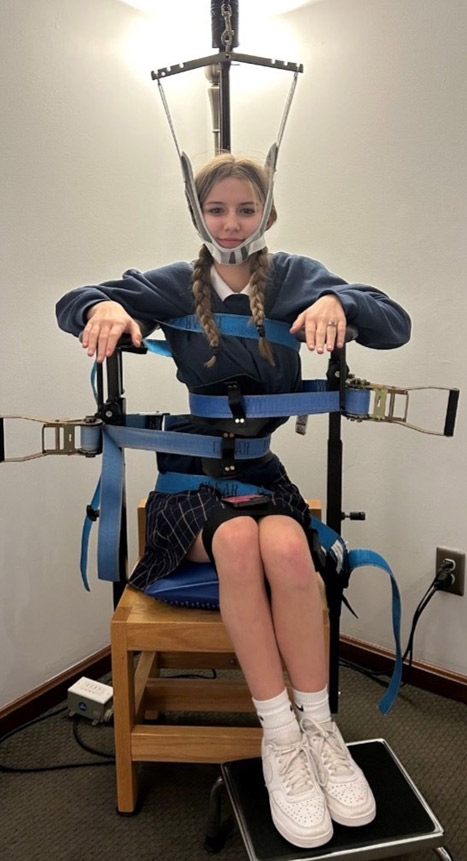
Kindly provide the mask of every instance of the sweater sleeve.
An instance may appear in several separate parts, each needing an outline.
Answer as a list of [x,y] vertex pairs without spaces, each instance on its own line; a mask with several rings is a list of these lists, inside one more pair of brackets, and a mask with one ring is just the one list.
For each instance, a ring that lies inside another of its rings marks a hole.
[[392,349],[403,345],[410,339],[411,329],[411,321],[407,312],[383,292],[370,286],[357,283],[349,283],[328,271],[322,264],[309,258],[281,253],[273,256],[273,303],[270,309],[270,315],[276,319],[282,319],[292,324],[298,315],[324,295],[336,295],[343,307],[348,323],[353,325],[358,329],[357,343],[376,349]]
[[142,324],[146,331],[150,331],[156,327],[158,322],[192,312],[192,295],[190,287],[191,268],[188,263],[180,262],[143,273],[135,269],[128,269],[119,280],[107,281],[97,286],[88,286],[75,289],[64,295],[57,303],[56,312],[59,326],[64,330],[78,336],[86,324],[88,310],[97,303],[108,300],[117,302],[123,306],[129,315]]

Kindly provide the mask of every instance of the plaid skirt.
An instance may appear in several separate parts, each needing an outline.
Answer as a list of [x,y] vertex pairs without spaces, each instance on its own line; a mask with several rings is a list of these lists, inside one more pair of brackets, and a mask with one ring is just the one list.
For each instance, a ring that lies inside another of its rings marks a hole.
[[[155,581],[173,572],[180,564],[194,541],[212,514],[225,507],[220,491],[208,484],[202,484],[198,490],[173,493],[162,493],[154,491],[149,494],[146,506],[146,537],[145,552],[131,575],[130,583],[137,588],[143,590]],[[301,495],[297,487],[290,481],[281,462],[275,456],[267,465],[266,473],[260,476],[245,472],[238,480],[263,487],[270,495],[270,503],[300,522],[304,529],[308,529],[310,521],[308,505]]]

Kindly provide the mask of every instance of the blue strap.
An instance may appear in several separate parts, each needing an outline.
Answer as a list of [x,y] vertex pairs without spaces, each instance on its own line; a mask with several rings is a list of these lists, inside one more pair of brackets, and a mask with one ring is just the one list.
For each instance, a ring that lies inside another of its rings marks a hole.
[[[101,481],[101,504],[98,544],[98,573],[99,579],[117,582],[119,578],[119,562],[118,553],[124,478],[124,463],[123,448],[152,450],[217,458],[221,458],[222,437],[205,437],[190,434],[106,425],[103,429],[103,457]],[[235,443],[235,458],[241,460],[262,456],[269,450],[269,437],[253,439],[236,438]]]
[[174,493],[197,490],[203,483],[214,487],[220,491],[223,497],[243,495],[258,493],[268,493],[268,491],[257,486],[237,481],[234,479],[215,479],[206,475],[199,475],[167,472],[159,474],[156,482],[155,491],[163,493]]
[[[103,430],[103,436],[111,439],[119,447],[196,456],[210,458],[222,458],[222,437],[206,436],[194,434],[111,425],[104,425]],[[270,449],[270,436],[254,438],[235,437],[234,460],[246,460],[261,457],[268,453]]]
[[364,566],[372,566],[377,567],[387,572],[391,578],[392,600],[392,618],[396,658],[392,677],[386,692],[378,704],[382,714],[386,715],[391,708],[397,696],[401,683],[403,667],[400,640],[401,602],[400,594],[395,576],[385,559],[376,552],[364,549],[355,549],[348,552],[348,559],[350,570]]
[[90,534],[94,520],[90,515],[90,511],[94,511],[97,512],[99,506],[101,479],[99,478],[97,485],[86,516],[83,526],[81,542],[80,568],[82,581],[86,590],[90,592],[90,588],[87,576],[87,569],[88,551]]
[[[259,335],[249,316],[230,314],[214,314],[214,320],[221,335],[242,337],[259,341]],[[264,324],[267,339],[272,343],[276,343],[290,348],[298,352],[300,348],[300,342],[289,332],[290,326],[286,323],[266,318]],[[182,317],[160,322],[162,326],[182,330],[200,333],[204,331],[196,315],[187,315]],[[150,351],[167,356],[171,356],[171,352],[167,342],[161,339],[153,340],[147,339],[143,342]]]
[[123,451],[108,432],[103,432],[103,459],[101,479],[101,503],[99,523],[97,559],[98,559],[98,575],[99,579],[115,582],[119,581],[119,544],[124,481],[124,460]]
[[[339,391],[327,391],[327,380],[304,380],[301,392],[272,395],[246,395],[242,397],[244,411],[247,418],[259,418],[339,412],[341,408]],[[201,417],[224,418],[232,418],[232,413],[227,396],[216,396],[200,395],[189,393],[190,414]],[[346,413],[357,416],[368,416],[371,394],[369,390],[346,388]]]

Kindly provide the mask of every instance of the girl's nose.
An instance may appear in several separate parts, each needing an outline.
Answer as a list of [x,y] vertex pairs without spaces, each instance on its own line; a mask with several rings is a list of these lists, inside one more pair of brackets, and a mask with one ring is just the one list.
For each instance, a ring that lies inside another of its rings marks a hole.
[[226,214],[225,225],[225,229],[234,231],[239,229],[239,222],[236,212]]

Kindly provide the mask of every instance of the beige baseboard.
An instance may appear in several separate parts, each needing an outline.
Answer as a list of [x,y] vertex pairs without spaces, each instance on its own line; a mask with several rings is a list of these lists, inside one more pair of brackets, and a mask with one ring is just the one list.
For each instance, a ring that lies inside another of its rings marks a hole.
[[[410,683],[414,686],[448,698],[467,703],[467,676],[433,665],[423,662],[414,660],[412,666],[410,674]],[[392,672],[395,658],[394,652],[378,646],[346,635],[340,635],[340,656],[345,659],[371,670]]]
[[33,719],[66,699],[68,688],[84,674],[97,679],[110,671],[110,646],[108,646],[45,683],[10,703],[0,710],[0,736]]

